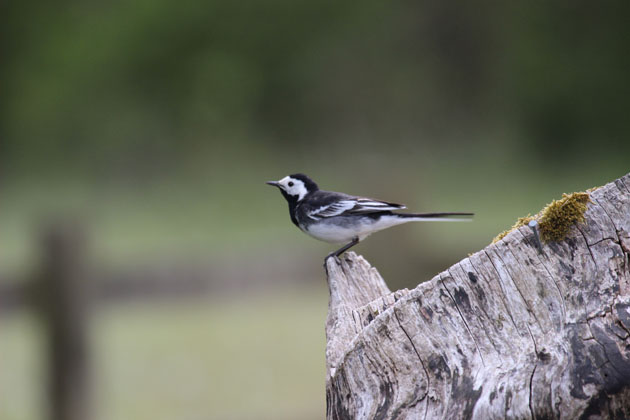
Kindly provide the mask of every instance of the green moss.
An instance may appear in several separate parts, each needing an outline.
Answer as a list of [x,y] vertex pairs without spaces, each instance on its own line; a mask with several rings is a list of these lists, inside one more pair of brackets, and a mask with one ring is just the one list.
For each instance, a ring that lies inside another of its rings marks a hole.
[[590,201],[589,193],[578,192],[571,194],[563,194],[562,199],[554,201],[548,205],[541,211],[539,221],[539,230],[541,238],[544,242],[554,241],[558,242],[564,239],[567,235],[570,229],[575,224],[585,222],[584,214]]
[[504,231],[499,234],[493,239],[492,243],[495,243],[502,239],[508,234],[522,226],[528,225],[527,224],[535,218],[528,214],[527,216],[519,218],[515,224],[509,229]]
[[493,239],[492,243],[495,243],[502,239],[508,234],[518,228],[526,225],[532,220],[536,219],[538,222],[538,227],[541,239],[546,242],[553,241],[561,241],[566,237],[570,229],[574,224],[584,222],[584,214],[590,201],[589,193],[585,192],[578,192],[570,194],[563,194],[562,199],[553,201],[549,204],[536,215],[532,216],[521,217],[517,221],[510,229],[502,232]]

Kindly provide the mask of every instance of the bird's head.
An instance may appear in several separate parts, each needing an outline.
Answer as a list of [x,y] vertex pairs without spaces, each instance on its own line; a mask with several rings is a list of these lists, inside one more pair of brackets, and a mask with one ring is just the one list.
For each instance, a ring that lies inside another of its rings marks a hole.
[[298,202],[302,200],[306,195],[319,189],[316,183],[307,176],[303,174],[293,174],[288,176],[287,176],[278,181],[268,181],[267,184],[278,187],[287,201],[293,201]]

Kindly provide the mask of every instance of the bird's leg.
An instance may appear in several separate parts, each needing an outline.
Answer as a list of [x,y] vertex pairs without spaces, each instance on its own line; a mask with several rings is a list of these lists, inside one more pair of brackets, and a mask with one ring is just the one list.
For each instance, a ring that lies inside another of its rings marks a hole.
[[352,239],[352,241],[335,251],[329,254],[328,255],[325,259],[325,261],[329,258],[335,256],[333,257],[337,257],[352,247],[359,243],[359,239],[360,238],[356,237]]

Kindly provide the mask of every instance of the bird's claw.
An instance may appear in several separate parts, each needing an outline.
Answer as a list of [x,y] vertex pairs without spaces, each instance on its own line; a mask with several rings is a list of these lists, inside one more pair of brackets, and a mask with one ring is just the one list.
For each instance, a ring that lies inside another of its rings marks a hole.
[[334,258],[337,263],[338,264],[342,263],[339,257],[336,253],[337,252],[332,252],[325,257],[324,262],[324,267],[326,267],[329,258]]

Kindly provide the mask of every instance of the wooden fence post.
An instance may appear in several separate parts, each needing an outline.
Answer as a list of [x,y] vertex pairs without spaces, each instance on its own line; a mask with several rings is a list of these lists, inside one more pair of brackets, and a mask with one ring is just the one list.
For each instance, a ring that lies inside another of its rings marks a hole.
[[74,224],[68,223],[49,224],[44,230],[41,238],[42,244],[43,260],[37,288],[37,303],[45,328],[48,377],[47,388],[49,408],[49,419],[54,420],[90,420],[90,385],[88,339],[89,307],[89,292],[91,285],[86,268],[86,241],[82,230]]

